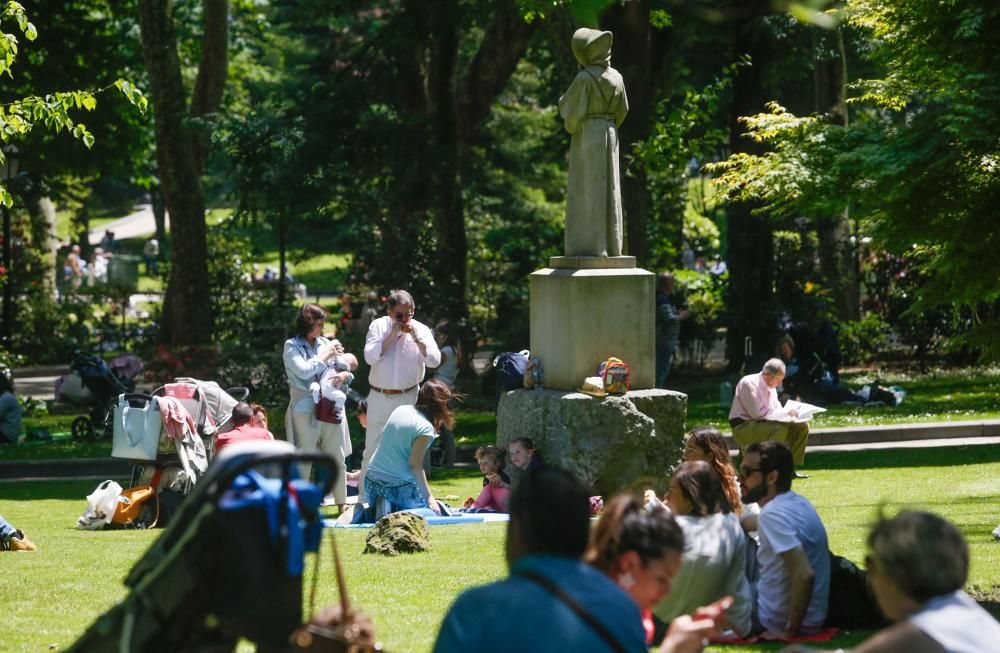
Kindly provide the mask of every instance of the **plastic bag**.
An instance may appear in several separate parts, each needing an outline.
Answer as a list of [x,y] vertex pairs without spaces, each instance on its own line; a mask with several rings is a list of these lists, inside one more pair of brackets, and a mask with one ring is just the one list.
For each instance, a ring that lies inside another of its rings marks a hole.
[[116,512],[122,491],[122,487],[116,482],[111,480],[106,480],[98,485],[96,489],[86,497],[88,506],[85,512],[77,521],[77,528],[83,530],[98,530],[110,523]]

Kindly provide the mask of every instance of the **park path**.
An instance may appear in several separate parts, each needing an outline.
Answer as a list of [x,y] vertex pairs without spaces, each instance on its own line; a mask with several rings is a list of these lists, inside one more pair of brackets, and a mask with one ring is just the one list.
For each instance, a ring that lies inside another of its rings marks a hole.
[[[88,235],[90,245],[97,245],[103,237],[105,232],[109,230],[114,233],[116,239],[140,238],[155,234],[155,218],[150,204],[141,204],[134,207],[134,212],[124,217],[91,230]],[[167,227],[169,231],[169,214],[166,220]]]

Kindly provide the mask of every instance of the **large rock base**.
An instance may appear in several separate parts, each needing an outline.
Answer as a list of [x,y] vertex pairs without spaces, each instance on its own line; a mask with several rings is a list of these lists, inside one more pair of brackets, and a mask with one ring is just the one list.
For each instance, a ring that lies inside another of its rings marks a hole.
[[[679,392],[655,389],[631,391],[625,395],[596,398],[577,392],[538,389],[510,391],[501,396],[497,416],[497,445],[504,446],[517,437],[530,437],[546,462],[567,469],[589,484],[595,493],[608,497],[623,491],[655,486],[661,487],[679,461],[683,446],[687,396]],[[514,477],[519,470],[509,465],[507,470]]]

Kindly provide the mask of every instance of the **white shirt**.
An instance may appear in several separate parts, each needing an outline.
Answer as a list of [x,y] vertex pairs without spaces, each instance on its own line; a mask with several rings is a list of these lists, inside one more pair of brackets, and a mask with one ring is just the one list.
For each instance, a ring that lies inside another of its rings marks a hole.
[[828,543],[826,531],[815,509],[808,500],[794,492],[790,491],[779,494],[763,506],[758,517],[758,531],[760,539],[758,554],[760,573],[757,589],[759,621],[767,630],[785,631],[788,616],[790,588],[790,575],[780,555],[798,547],[802,547],[815,574],[812,596],[800,628],[805,632],[815,631],[822,628],[827,612],[830,582],[830,564]]
[[947,653],[975,653],[994,650],[1000,645],[1000,624],[961,589],[952,593],[932,598],[916,614],[909,616],[907,620],[944,648]]
[[[364,352],[365,359],[371,367],[369,375],[369,384],[382,389],[393,390],[403,390],[419,384],[423,379],[427,366],[436,367],[440,365],[441,355],[430,328],[412,318],[409,323],[414,333],[404,333],[382,353],[382,342],[392,330],[394,322],[391,316],[384,316],[375,320],[369,325]],[[426,349],[426,357],[421,352],[415,340],[422,340]]]

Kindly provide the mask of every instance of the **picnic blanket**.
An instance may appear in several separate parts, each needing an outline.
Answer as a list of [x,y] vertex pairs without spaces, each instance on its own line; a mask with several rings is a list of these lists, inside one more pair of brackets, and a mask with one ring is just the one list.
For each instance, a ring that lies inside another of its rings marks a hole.
[[[446,516],[436,514],[428,508],[419,508],[405,511],[413,513],[425,518],[429,525],[472,524],[479,524],[487,522],[504,522],[509,521],[509,515],[501,513],[458,513]],[[323,523],[325,528],[372,528],[375,523],[348,524],[338,523],[337,519],[325,519]]]
[[777,640],[764,639],[758,636],[752,636],[745,638],[734,635],[727,637],[711,638],[712,644],[724,644],[743,645],[759,643],[776,642],[796,643],[797,642],[825,642],[830,640],[838,634],[839,630],[835,627],[829,627],[811,634],[803,634],[785,639]]

